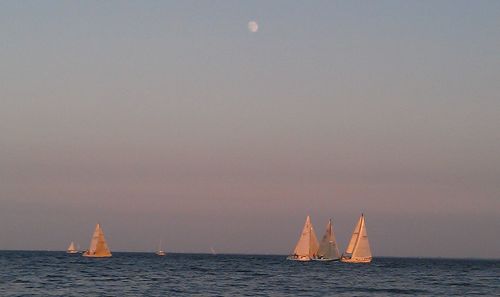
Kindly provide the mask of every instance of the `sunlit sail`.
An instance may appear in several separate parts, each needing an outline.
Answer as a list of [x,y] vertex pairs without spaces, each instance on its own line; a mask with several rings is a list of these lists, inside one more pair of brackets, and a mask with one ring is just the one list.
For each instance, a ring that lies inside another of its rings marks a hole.
[[319,246],[317,238],[312,224],[309,216],[307,216],[301,235],[295,247],[293,254],[287,257],[288,260],[305,261],[310,261],[315,255],[318,250]]
[[66,252],[69,254],[74,254],[78,253],[78,250],[75,246],[74,242],[72,241],[68,247]]
[[110,251],[107,245],[102,228],[101,229],[100,224],[97,224],[91,240],[89,249],[83,253],[83,256],[88,257],[110,257],[112,256]]
[[329,219],[326,229],[325,233],[320,243],[319,248],[313,260],[320,261],[332,261],[339,260],[340,255],[334,234],[333,229],[332,221]]
[[353,232],[351,239],[347,248],[341,259],[342,262],[355,263],[370,263],[372,260],[372,256],[367,234],[366,227],[365,218],[363,214],[362,214]]

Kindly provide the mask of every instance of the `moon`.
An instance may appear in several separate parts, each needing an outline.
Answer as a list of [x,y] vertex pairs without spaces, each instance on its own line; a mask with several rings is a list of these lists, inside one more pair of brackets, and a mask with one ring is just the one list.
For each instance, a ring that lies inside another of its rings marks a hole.
[[248,24],[248,30],[253,33],[257,32],[258,30],[258,25],[256,21],[249,21]]

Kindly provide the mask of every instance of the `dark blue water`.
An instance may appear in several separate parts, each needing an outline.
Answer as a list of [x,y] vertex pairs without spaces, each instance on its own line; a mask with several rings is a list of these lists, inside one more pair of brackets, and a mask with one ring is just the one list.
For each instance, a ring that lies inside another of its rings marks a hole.
[[77,255],[68,255],[62,252],[32,252],[4,251],[0,254],[0,296],[272,296],[398,296],[402,295],[423,296],[460,296],[471,295],[500,296],[500,260],[462,260],[395,258],[375,258],[371,264],[348,264],[336,262],[303,262],[286,261],[284,256],[213,255],[189,254],[171,254],[161,257],[145,253],[113,253],[113,258],[101,259],[90,259]]

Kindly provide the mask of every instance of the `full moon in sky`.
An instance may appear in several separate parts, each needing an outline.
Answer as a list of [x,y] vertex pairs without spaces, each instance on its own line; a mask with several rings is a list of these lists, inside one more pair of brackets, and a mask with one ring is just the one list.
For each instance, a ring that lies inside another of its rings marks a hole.
[[258,25],[256,21],[252,21],[248,22],[248,30],[253,33],[257,32],[258,30]]

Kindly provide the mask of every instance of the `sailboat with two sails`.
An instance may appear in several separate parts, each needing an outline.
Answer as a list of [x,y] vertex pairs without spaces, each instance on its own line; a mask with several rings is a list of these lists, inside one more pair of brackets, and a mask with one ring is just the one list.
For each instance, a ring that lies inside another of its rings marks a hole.
[[348,246],[344,254],[342,255],[341,260],[342,262],[351,263],[370,263],[372,260],[372,256],[370,246],[366,229],[366,224],[364,214],[362,214],[354,230]]
[[293,254],[288,256],[286,260],[301,261],[308,261],[312,260],[318,250],[319,246],[317,238],[312,224],[309,216],[307,216],[302,232],[298,241],[295,247]]
[[99,224],[97,224],[92,237],[90,244],[89,249],[83,253],[84,258],[85,257],[100,258],[107,257],[111,257],[112,255],[109,249],[105,239],[103,231]]
[[319,245],[317,253],[313,256],[312,260],[319,261],[337,261],[340,259],[340,255],[334,234],[333,229],[332,220],[330,219],[327,224],[326,230],[324,235]]

